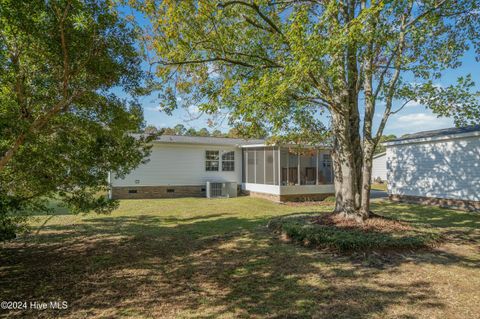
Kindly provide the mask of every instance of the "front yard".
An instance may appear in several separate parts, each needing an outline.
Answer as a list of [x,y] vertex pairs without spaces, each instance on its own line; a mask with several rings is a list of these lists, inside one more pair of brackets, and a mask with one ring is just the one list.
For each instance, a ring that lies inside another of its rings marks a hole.
[[[68,310],[1,312],[1,316],[59,317],[204,318],[436,318],[472,318],[480,314],[480,215],[420,206],[376,202],[372,208],[377,213],[436,227],[449,240],[439,248],[417,252],[353,254],[344,255],[307,248],[280,240],[265,228],[270,218],[290,214],[327,212],[332,208],[326,204],[317,206],[281,205],[249,197],[231,199],[123,200],[119,209],[107,216],[94,215],[74,216],[60,208],[39,233],[0,246],[0,299],[22,301],[68,301]],[[38,216],[36,227],[46,220],[47,216]]]

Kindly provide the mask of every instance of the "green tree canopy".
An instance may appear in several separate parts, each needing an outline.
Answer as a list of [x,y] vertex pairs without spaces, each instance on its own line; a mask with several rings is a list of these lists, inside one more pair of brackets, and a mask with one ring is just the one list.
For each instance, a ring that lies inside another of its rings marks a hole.
[[112,93],[113,89],[134,95],[142,80],[139,57],[135,47],[135,32],[115,10],[110,1],[79,0],[27,1],[2,0],[0,4],[0,226],[0,233],[13,232],[12,228],[21,218],[20,213],[33,209],[44,209],[45,200],[52,197],[59,198],[75,211],[88,211],[92,209],[103,212],[115,207],[115,203],[105,199],[109,171],[121,176],[138,165],[149,152],[144,140],[135,139],[127,133],[140,130],[143,125],[143,115],[141,107],[134,102],[121,99]]
[[386,151],[386,147],[382,145],[382,143],[393,140],[397,138],[397,136],[393,134],[389,134],[391,135],[382,135],[379,140],[379,143],[376,148],[374,154],[378,154],[383,153]]

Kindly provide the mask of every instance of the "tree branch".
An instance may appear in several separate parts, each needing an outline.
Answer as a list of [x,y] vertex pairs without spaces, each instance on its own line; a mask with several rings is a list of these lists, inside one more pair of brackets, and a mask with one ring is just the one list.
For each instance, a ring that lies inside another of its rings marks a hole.
[[218,4],[218,7],[225,8],[232,5],[237,5],[235,4],[246,6],[251,8],[255,11],[256,11],[259,16],[274,30],[281,35],[283,35],[283,34],[280,29],[269,17],[262,13],[259,7],[259,6],[254,3],[250,3],[243,1],[230,1]]
[[395,111],[391,111],[390,110],[389,115],[393,115],[401,111],[409,102],[413,100],[414,99],[408,99],[410,100],[405,101],[401,107],[400,107]]
[[235,60],[229,58],[221,57],[214,57],[214,58],[194,60],[190,60],[173,62],[166,62],[162,61],[152,62],[152,66],[154,64],[158,64],[166,66],[171,65],[176,65],[197,64],[201,64],[211,62],[221,61],[236,65],[239,65],[252,68],[258,68],[256,67],[267,68],[280,68],[283,66],[277,65],[255,65],[241,61]]
[[24,143],[28,135],[35,134],[47,124],[51,118],[62,111],[66,111],[73,101],[84,93],[78,91],[73,94],[67,99],[63,99],[60,101],[45,114],[36,118],[25,132],[22,132],[15,140],[13,144],[4,154],[0,159],[0,173],[10,161]]
[[405,29],[407,29],[412,25],[419,21],[422,18],[439,8],[444,5],[447,1],[448,0],[442,0],[431,8],[423,12],[416,17],[412,20],[405,24]]

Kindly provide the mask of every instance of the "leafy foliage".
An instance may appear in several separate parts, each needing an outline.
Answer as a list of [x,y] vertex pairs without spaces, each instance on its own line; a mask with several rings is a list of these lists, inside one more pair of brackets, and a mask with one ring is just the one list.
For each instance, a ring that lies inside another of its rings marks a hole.
[[134,95],[142,80],[139,56],[134,46],[135,32],[116,12],[109,1],[56,0],[52,1],[17,1],[3,0],[0,6],[0,184],[0,222],[4,225],[17,225],[21,214],[34,210],[46,210],[43,202],[46,198],[58,196],[75,212],[85,212],[91,210],[107,212],[117,204],[105,198],[109,170],[122,176],[138,165],[149,151],[146,140],[137,140],[127,134],[143,127],[143,115],[141,107],[133,101],[121,100],[112,93],[112,89],[117,88]]
[[[247,135],[242,131],[237,128],[232,128],[227,132],[223,132],[217,129],[210,132],[207,128],[202,128],[198,130],[192,127],[187,130],[183,124],[176,124],[173,128],[169,127],[163,128],[158,128],[152,125],[147,126],[143,131],[144,133],[156,135],[167,135],[200,136],[206,137],[210,136],[215,137],[239,138],[243,138]],[[268,135],[263,130],[257,132],[252,136],[249,137],[264,138]]]
[[376,148],[374,154],[378,154],[383,153],[386,151],[386,147],[382,145],[382,143],[393,140],[397,138],[397,136],[393,134],[389,134],[391,135],[382,135],[379,140],[379,143]]

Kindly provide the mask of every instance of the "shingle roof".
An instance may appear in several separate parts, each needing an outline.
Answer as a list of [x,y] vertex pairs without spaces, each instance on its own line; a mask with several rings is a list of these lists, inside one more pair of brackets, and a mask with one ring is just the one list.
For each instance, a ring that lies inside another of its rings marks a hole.
[[424,138],[430,138],[444,136],[460,134],[475,132],[480,131],[480,125],[474,125],[470,126],[462,127],[457,127],[444,129],[425,131],[420,132],[406,135],[394,140],[388,141],[387,143],[403,141]]
[[261,139],[250,139],[234,138],[212,137],[186,136],[160,135],[156,140],[157,142],[164,143],[194,144],[220,145],[227,145],[231,146],[242,145],[265,144],[267,140]]

